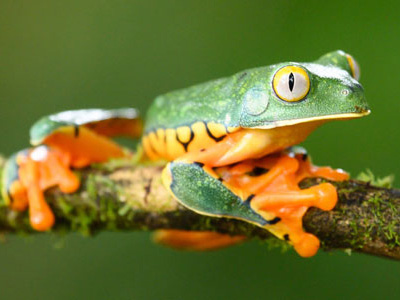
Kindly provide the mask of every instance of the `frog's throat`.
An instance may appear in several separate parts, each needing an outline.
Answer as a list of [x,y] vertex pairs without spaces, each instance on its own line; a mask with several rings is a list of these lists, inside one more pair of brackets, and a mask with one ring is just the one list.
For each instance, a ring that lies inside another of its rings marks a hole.
[[335,120],[345,120],[357,118],[361,118],[361,117],[369,115],[371,112],[370,110],[363,110],[363,111],[355,113],[350,113],[336,114],[306,118],[286,120],[277,121],[266,124],[255,126],[251,128],[258,129],[271,129],[279,127],[297,125],[297,124],[306,123],[310,123],[320,121],[324,121],[325,119],[325,122]]
[[327,120],[321,120],[312,122],[302,123],[290,126],[284,126],[266,130],[264,129],[242,129],[234,133],[230,134],[223,140],[202,150],[192,150],[179,158],[199,162],[212,167],[225,166],[249,159],[257,159],[272,153],[284,150],[289,147],[300,143],[306,139],[309,134],[319,126],[323,124]]

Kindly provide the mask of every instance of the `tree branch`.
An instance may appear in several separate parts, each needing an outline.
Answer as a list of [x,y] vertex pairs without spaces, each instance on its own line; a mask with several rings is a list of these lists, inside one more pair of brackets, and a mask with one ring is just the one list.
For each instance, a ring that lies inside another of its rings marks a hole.
[[[146,230],[165,229],[210,230],[233,235],[244,235],[250,238],[257,238],[275,243],[279,241],[266,231],[253,225],[237,220],[202,216],[183,207],[171,197],[161,183],[161,166],[153,165],[136,165],[130,161],[115,161],[78,171],[83,181],[79,191],[71,195],[63,194],[57,189],[49,190],[46,196],[56,216],[56,223],[51,232],[61,233],[75,231],[90,234],[105,230]],[[400,190],[375,187],[366,182],[352,180],[339,183],[332,182],[338,189],[339,201],[334,210],[327,212],[314,208],[310,208],[303,219],[305,229],[320,238],[323,250],[344,249],[397,259],[400,259]],[[15,212],[3,205],[0,209],[0,233],[36,233],[30,227],[27,212]],[[301,185],[307,187],[322,182],[322,179],[306,179]],[[5,160],[0,158],[0,174]]]

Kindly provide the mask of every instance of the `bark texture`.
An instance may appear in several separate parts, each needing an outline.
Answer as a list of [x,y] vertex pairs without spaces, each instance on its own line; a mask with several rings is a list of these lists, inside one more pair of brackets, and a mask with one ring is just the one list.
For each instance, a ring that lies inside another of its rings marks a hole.
[[[56,223],[51,232],[62,232],[78,231],[88,235],[104,230],[148,230],[165,229],[210,230],[233,235],[241,235],[284,245],[266,231],[253,225],[237,220],[202,216],[183,207],[171,197],[161,183],[161,166],[153,165],[137,165],[130,161],[114,161],[78,171],[83,181],[80,190],[73,194],[63,194],[57,189],[49,190],[46,197],[56,216]],[[309,209],[303,220],[306,231],[315,234],[321,241],[323,250],[344,249],[397,259],[400,259],[400,190],[372,186],[369,182],[351,180],[339,183],[332,182],[337,188],[340,200],[334,210],[327,212],[314,208]],[[4,233],[20,233],[31,234],[37,233],[30,228],[27,212],[16,212],[3,205],[0,208],[0,231]],[[302,182],[302,187],[307,187],[322,182],[322,179],[308,179]],[[0,158],[0,173],[5,160]]]

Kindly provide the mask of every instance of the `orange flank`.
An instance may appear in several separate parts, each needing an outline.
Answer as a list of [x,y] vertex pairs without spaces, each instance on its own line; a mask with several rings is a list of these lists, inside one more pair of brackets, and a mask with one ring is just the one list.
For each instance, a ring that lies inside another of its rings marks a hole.
[[226,247],[240,243],[244,241],[247,238],[243,236],[232,236],[225,234],[221,234],[216,232],[206,231],[195,231],[173,230],[158,230],[154,235],[154,240],[158,243],[175,249],[184,250],[203,251],[214,250]]

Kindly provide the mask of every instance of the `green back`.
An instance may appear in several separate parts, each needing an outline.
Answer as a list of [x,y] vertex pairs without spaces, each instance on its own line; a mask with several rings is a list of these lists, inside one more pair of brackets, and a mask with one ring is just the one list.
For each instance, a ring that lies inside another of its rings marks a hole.
[[180,90],[173,91],[157,97],[152,105],[149,109],[146,118],[146,122],[145,132],[160,128],[173,128],[185,125],[189,125],[199,121],[212,121],[235,127],[239,125],[238,121],[240,116],[240,101],[238,95],[238,88],[243,82],[242,78],[245,71],[232,76],[211,81]]

